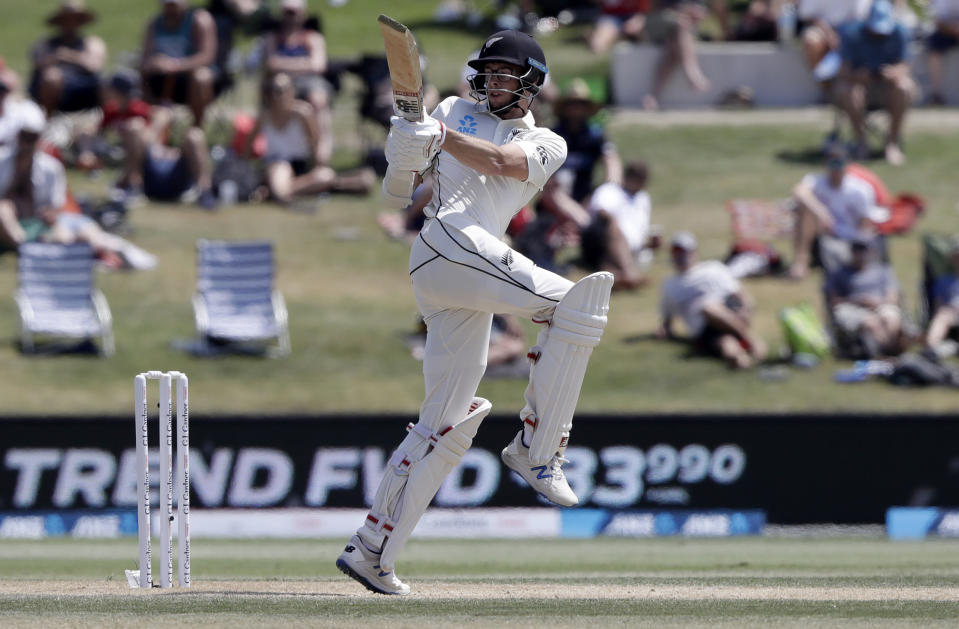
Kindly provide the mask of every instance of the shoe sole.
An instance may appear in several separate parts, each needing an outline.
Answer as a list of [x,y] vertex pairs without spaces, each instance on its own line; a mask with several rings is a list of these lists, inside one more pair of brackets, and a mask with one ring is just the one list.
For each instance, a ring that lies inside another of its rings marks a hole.
[[369,580],[358,573],[342,558],[338,558],[336,562],[336,567],[342,572],[362,585],[371,592],[384,595],[397,595],[401,596],[406,595],[409,593],[396,592],[392,592],[381,589],[372,584]]

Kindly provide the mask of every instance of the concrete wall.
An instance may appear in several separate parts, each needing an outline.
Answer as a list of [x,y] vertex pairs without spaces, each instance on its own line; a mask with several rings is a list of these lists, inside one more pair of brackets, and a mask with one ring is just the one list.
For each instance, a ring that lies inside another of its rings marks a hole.
[[[774,43],[700,42],[697,47],[700,64],[712,83],[712,88],[703,94],[692,89],[679,68],[670,78],[660,100],[661,107],[673,109],[705,108],[715,106],[727,92],[746,85],[753,90],[755,106],[776,107],[808,106],[821,102],[820,90],[807,68],[797,45],[781,45]],[[611,59],[611,71],[613,103],[626,107],[641,107],[643,98],[651,89],[653,74],[660,55],[659,47],[647,44],[635,45],[620,43],[614,48]],[[947,103],[959,106],[959,51],[954,50],[946,57],[944,91]],[[925,92],[927,87],[927,67],[924,53],[920,51],[911,58],[914,74]]]

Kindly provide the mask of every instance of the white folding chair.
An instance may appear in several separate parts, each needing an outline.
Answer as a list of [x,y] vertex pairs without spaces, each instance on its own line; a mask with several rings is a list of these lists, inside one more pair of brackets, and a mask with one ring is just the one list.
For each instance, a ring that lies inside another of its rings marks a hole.
[[67,245],[30,242],[19,246],[19,286],[14,297],[19,309],[21,349],[25,352],[36,351],[35,337],[39,335],[80,339],[100,338],[99,352],[105,356],[113,355],[115,349],[112,328],[112,316],[106,299],[101,291],[95,288],[93,275],[95,260],[91,247],[85,243]]
[[197,331],[202,342],[226,343],[241,346],[276,340],[276,345],[269,350],[273,356],[285,356],[291,352],[287,311],[284,298],[274,284],[275,269],[272,243],[263,241],[237,242],[201,240],[197,242],[197,283],[193,303]]

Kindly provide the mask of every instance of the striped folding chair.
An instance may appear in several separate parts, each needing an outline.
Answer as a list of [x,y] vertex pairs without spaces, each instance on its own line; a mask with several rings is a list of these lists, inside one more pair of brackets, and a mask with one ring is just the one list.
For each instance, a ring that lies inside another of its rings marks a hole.
[[197,244],[197,283],[193,303],[196,326],[201,342],[241,346],[258,345],[275,340],[275,346],[268,348],[272,356],[286,356],[291,351],[285,300],[274,284],[275,270],[272,243],[264,241],[238,242],[200,240]]
[[106,298],[94,285],[94,255],[90,245],[83,243],[66,245],[49,243],[29,242],[19,246],[18,275],[18,289],[14,297],[19,309],[21,349],[25,352],[36,351],[36,336],[82,339],[100,338],[99,353],[105,356],[113,355],[115,349],[112,328],[112,317]]

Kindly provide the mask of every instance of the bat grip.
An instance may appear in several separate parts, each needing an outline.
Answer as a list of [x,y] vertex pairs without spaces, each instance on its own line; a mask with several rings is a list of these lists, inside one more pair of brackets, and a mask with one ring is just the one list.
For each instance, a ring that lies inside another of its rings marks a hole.
[[389,207],[398,208],[403,208],[410,204],[414,190],[415,179],[417,173],[410,171],[396,171],[392,167],[388,167],[387,171],[382,184],[382,195],[384,200]]

